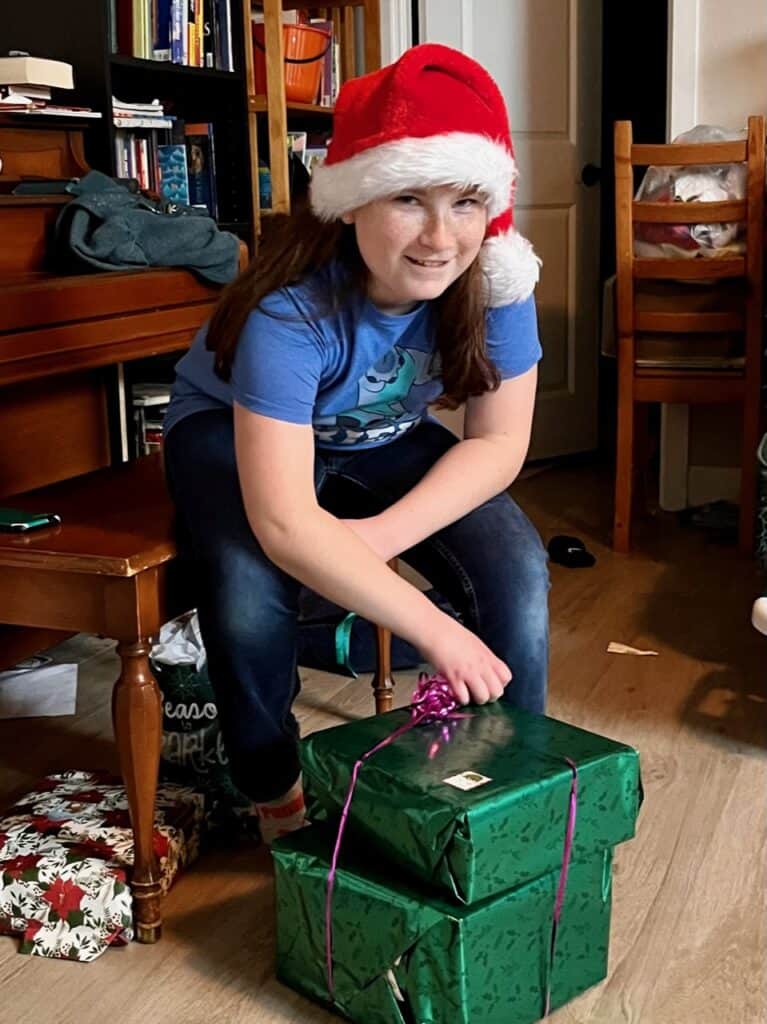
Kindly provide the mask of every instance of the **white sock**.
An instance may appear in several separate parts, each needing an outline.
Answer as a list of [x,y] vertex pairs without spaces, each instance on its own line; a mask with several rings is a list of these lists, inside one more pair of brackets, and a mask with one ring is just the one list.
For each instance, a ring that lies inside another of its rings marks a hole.
[[278,837],[296,830],[308,824],[301,775],[285,794],[271,801],[255,802],[254,806],[258,816],[261,835],[264,842],[269,845]]

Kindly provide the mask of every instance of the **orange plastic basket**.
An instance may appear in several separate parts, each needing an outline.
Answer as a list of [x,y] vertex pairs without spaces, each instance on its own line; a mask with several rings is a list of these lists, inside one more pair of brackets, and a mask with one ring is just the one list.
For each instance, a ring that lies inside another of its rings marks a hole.
[[[323,67],[323,61],[331,42],[329,34],[324,30],[308,25],[283,25],[286,100],[313,104],[317,98]],[[264,35],[264,24],[253,24],[255,92],[259,95],[266,95],[266,77]]]

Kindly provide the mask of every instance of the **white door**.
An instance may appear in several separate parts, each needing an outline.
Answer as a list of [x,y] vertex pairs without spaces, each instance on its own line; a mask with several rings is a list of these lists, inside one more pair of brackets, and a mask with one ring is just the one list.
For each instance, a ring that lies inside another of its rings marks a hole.
[[520,171],[515,208],[515,224],[531,241],[544,263],[536,295],[544,356],[540,369],[539,395],[530,458],[546,458],[595,448],[597,440],[597,379],[599,344],[599,187],[581,183],[582,168],[600,163],[601,91],[601,3],[596,0],[420,0],[420,41],[439,42],[458,48],[484,65],[501,87],[509,110],[516,161]]

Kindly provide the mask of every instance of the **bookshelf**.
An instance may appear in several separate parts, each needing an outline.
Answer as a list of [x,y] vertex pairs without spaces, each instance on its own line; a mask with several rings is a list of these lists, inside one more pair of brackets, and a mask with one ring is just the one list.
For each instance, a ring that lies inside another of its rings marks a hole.
[[[339,42],[339,84],[356,75],[377,69],[381,66],[380,0],[336,0],[320,5],[303,0],[243,0],[243,58],[248,95],[247,104],[251,188],[251,217],[254,228],[254,245],[263,228],[262,219],[269,214],[290,212],[289,165],[286,134],[291,130],[331,130],[333,106],[286,101],[284,68],[283,11],[301,11],[332,22],[334,39]],[[251,27],[252,11],[263,12],[266,83],[266,94],[256,94],[254,67],[255,55]],[[262,209],[259,200],[258,170],[260,153],[269,165],[272,201],[270,209]],[[361,10],[361,17],[356,16],[355,10]]]
[[112,95],[128,103],[147,103],[159,97],[166,112],[188,123],[209,123],[213,125],[219,226],[250,242],[253,236],[249,143],[247,128],[248,104],[240,11],[243,0],[230,0],[233,71],[146,59],[114,51],[116,44],[115,12],[126,0],[40,0],[36,3],[10,4],[0,20],[0,51],[25,50],[34,55],[66,61],[74,67],[75,90],[57,94],[66,101],[102,112],[101,119],[87,122],[85,155],[88,165],[113,176],[119,176],[112,111]]

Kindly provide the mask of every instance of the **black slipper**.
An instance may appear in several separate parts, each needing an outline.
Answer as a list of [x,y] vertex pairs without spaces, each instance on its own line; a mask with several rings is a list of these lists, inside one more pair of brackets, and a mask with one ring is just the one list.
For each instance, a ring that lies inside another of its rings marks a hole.
[[548,545],[548,553],[553,562],[571,568],[592,567],[595,563],[596,559],[586,548],[582,541],[575,537],[564,535],[557,535],[551,539]]

